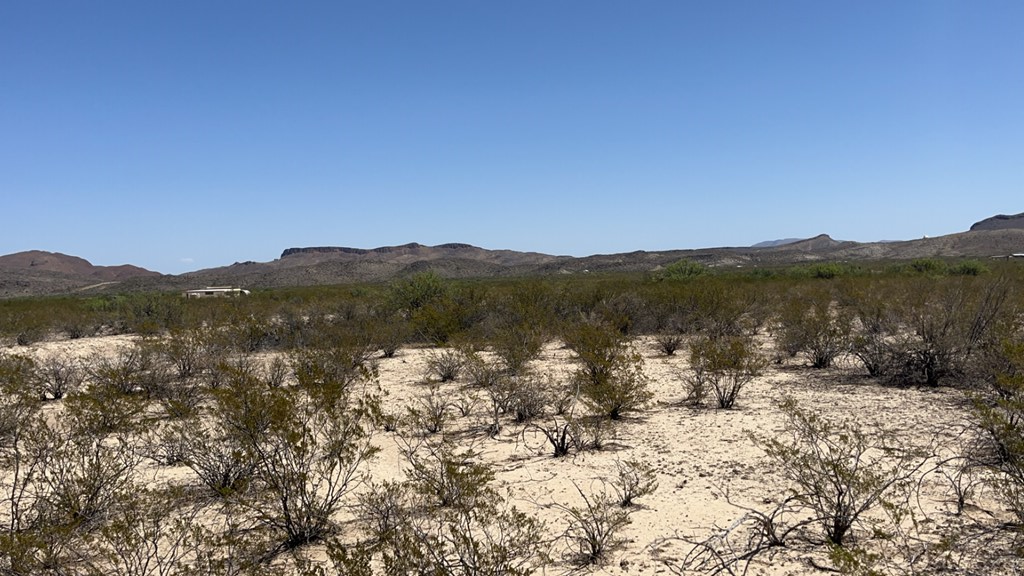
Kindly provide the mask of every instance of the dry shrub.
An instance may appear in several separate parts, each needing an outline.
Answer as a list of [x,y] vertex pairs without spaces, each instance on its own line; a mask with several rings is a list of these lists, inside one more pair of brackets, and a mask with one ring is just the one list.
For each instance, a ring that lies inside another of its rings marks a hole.
[[768,359],[758,351],[755,343],[747,337],[702,337],[691,343],[690,350],[691,373],[686,380],[688,390],[687,401],[696,405],[701,405],[709,392],[714,394],[718,407],[724,409],[732,408],[743,388],[762,373],[769,363]]

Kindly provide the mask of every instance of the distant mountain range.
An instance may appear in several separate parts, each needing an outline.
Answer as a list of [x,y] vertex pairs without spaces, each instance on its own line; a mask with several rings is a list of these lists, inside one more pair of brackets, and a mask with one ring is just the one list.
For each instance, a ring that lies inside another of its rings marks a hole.
[[48,294],[89,293],[148,290],[178,290],[216,285],[228,285],[255,288],[384,281],[431,269],[444,277],[460,278],[579,274],[589,272],[651,272],[685,257],[712,267],[778,266],[825,261],[907,260],[924,257],[985,258],[1024,252],[1024,214],[1013,216],[997,216],[975,223],[968,232],[907,241],[868,242],[837,241],[825,234],[805,239],[786,239],[763,242],[751,247],[728,247],[648,252],[644,251],[582,257],[562,256],[507,250],[491,250],[458,243],[427,246],[416,243],[367,249],[344,247],[301,247],[285,249],[279,258],[270,262],[245,262],[176,275],[164,275],[134,266],[95,266],[80,257],[34,250],[0,257],[0,297]]

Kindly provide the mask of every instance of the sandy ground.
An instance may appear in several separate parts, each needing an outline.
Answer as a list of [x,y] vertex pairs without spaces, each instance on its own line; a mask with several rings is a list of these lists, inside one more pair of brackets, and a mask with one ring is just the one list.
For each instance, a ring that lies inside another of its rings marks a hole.
[[[681,405],[688,365],[684,352],[671,357],[656,353],[647,338],[637,342],[654,397],[647,408],[616,425],[606,449],[553,459],[543,437],[508,421],[495,439],[486,435],[487,401],[482,393],[473,413],[454,418],[447,432],[472,446],[493,466],[500,489],[510,491],[515,505],[544,520],[556,562],[544,571],[552,575],[576,570],[563,557],[565,543],[557,537],[567,528],[566,514],[557,507],[583,505],[577,487],[590,495],[610,488],[603,483],[615,475],[617,461],[637,460],[650,464],[656,471],[659,487],[632,509],[631,522],[622,532],[624,542],[601,566],[586,569],[597,574],[670,574],[679,570],[679,561],[692,546],[680,538],[705,539],[743,516],[743,506],[768,512],[786,493],[787,482],[750,435],[771,436],[784,433],[784,418],[776,404],[785,394],[824,418],[852,420],[873,434],[885,429],[906,447],[937,447],[941,454],[950,454],[957,446],[956,430],[968,422],[964,393],[953,390],[894,389],[875,385],[851,360],[829,370],[811,370],[798,358],[771,367],[743,391],[734,410],[695,409]],[[430,349],[412,348],[379,360],[380,385],[387,393],[386,410],[398,413],[430,388],[424,381]],[[1007,516],[988,490],[979,491],[964,517],[954,517],[949,484],[936,473],[921,478],[920,510],[934,528]],[[800,544],[751,565],[750,575],[821,574],[809,562],[829,565],[824,547]],[[45,343],[7,350],[39,356],[62,352],[84,357],[132,342],[133,336],[118,336]],[[396,434],[381,431],[375,440],[382,450],[369,467],[375,480],[402,478],[405,464]],[[564,378],[573,368],[570,351],[550,343],[534,366],[538,372]],[[189,470],[148,465],[142,472],[156,479],[168,475],[187,481]],[[441,391],[464,392],[465,380],[442,385]]]

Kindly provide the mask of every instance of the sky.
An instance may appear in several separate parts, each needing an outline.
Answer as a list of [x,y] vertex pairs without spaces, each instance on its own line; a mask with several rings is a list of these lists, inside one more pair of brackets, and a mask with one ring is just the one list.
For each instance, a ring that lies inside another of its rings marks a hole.
[[288,247],[468,243],[487,248],[574,255],[727,246],[826,233],[837,239],[865,241],[908,239],[962,231],[981,218],[1024,211],[1024,1],[839,1],[371,0],[330,2],[43,0],[0,2],[0,254],[39,249],[80,256],[100,265],[133,264],[168,274],[277,257]]

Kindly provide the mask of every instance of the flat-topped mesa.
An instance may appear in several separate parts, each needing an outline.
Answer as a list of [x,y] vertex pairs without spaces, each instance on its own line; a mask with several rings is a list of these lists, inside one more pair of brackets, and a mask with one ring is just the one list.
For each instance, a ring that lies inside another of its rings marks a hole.
[[343,247],[298,247],[285,249],[281,254],[281,258],[298,254],[336,253],[355,254],[359,255],[368,253],[368,250],[355,248]]
[[977,222],[970,227],[970,231],[989,230],[1018,229],[1024,229],[1024,213],[1013,215],[1006,215],[1000,214]]
[[288,248],[282,252],[281,258],[299,254],[333,254],[331,253],[356,255],[377,254],[387,254],[413,251],[421,249],[461,250],[476,249],[473,245],[462,243],[447,243],[432,247],[413,242],[397,246],[387,246],[368,249],[345,247],[302,247]]

